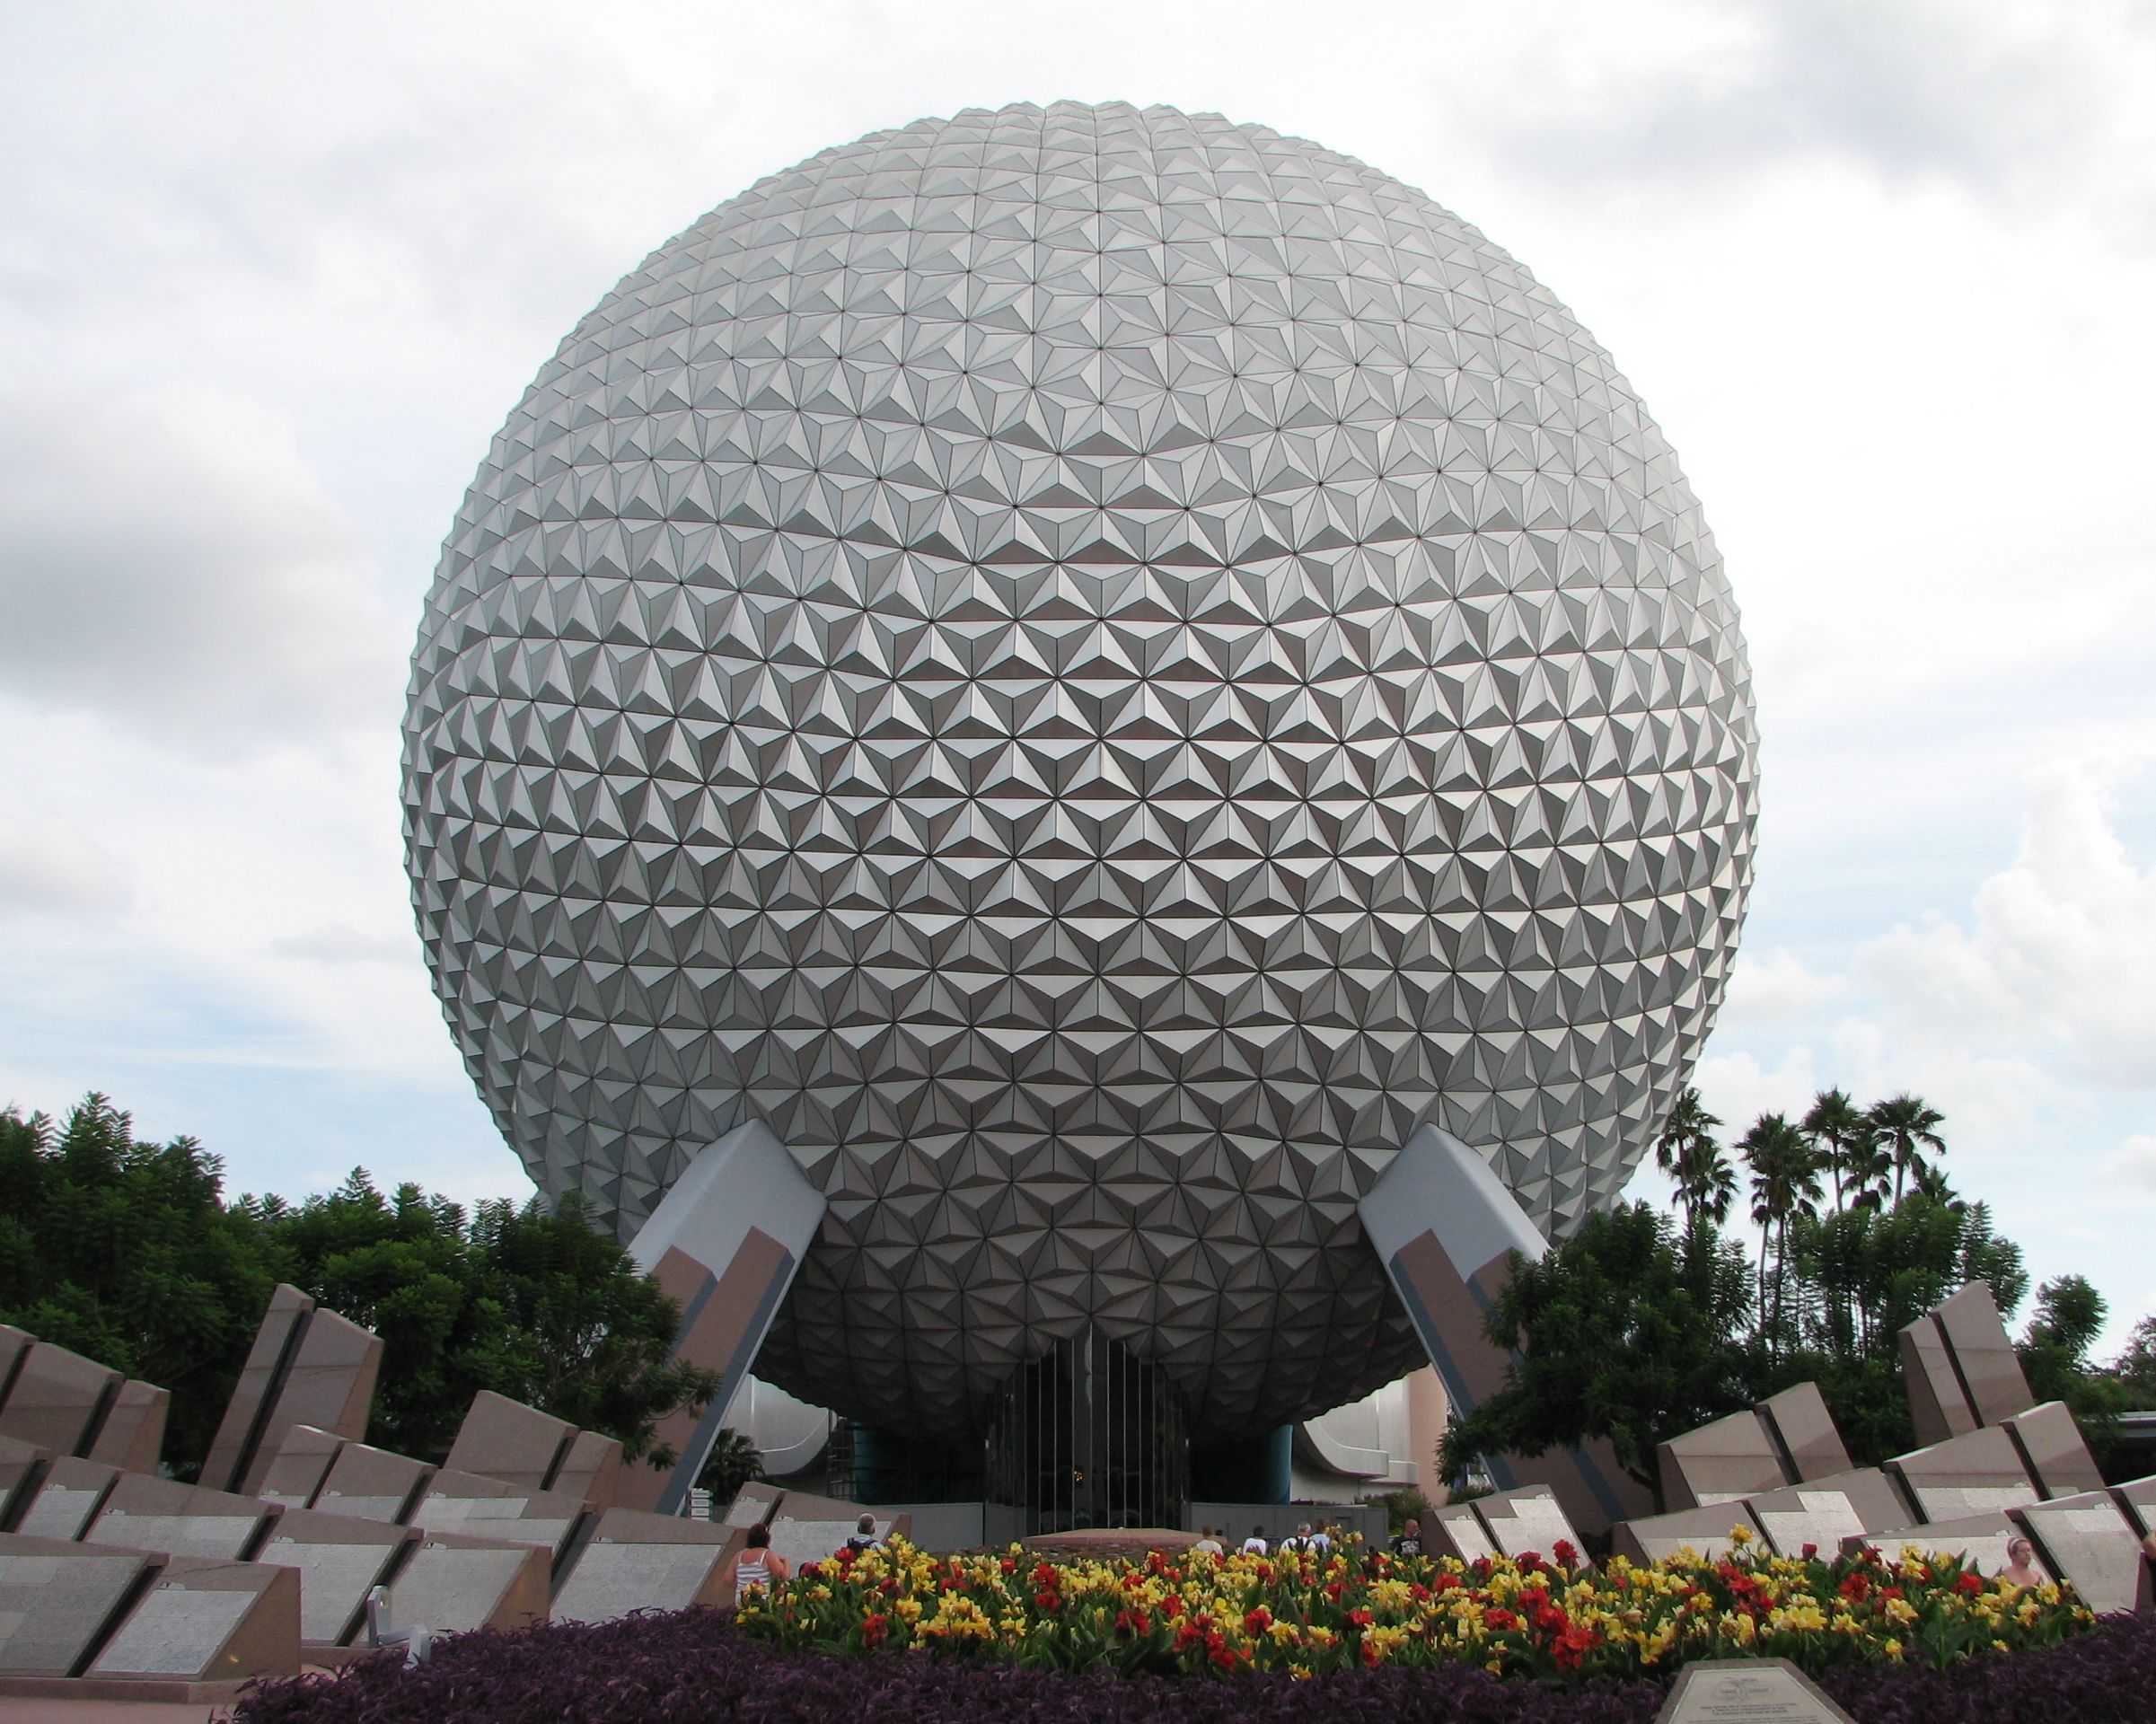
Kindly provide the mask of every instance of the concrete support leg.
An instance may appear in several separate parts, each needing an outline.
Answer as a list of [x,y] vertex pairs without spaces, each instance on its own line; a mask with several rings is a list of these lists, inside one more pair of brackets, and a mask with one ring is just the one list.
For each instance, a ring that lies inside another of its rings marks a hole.
[[[1455,1410],[1464,1416],[1503,1385],[1509,1359],[1485,1336],[1484,1315],[1509,1276],[1509,1253],[1537,1261],[1548,1248],[1544,1238],[1483,1158],[1434,1125],[1420,1129],[1359,1207],[1364,1227],[1413,1321]],[[1617,1521],[1651,1512],[1651,1496],[1619,1467],[1607,1443],[1597,1442],[1536,1457],[1502,1456],[1487,1457],[1499,1490],[1547,1483],[1575,1526],[1587,1532],[1603,1532]]]
[[760,1122],[740,1127],[705,1148],[663,1199],[629,1247],[640,1268],[656,1276],[683,1313],[670,1357],[722,1373],[720,1393],[700,1419],[680,1414],[662,1423],[657,1438],[680,1456],[673,1470],[662,1475],[641,1465],[623,1469],[622,1505],[680,1513],[821,1222],[826,1203],[769,1128]]

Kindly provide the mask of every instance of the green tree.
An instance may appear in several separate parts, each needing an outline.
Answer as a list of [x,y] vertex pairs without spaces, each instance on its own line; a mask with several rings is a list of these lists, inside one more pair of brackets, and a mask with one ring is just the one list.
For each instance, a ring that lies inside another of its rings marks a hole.
[[136,1140],[130,1116],[93,1092],[57,1126],[47,1115],[0,1110],[0,1319],[172,1392],[164,1457],[186,1471],[205,1454],[277,1277],[271,1254],[252,1217],[226,1209],[220,1201],[222,1163],[190,1138],[159,1143]]
[[1918,1097],[1905,1093],[1874,1104],[1868,1115],[1894,1168],[1893,1199],[1898,1203],[1903,1194],[1906,1177],[1923,1170],[1923,1147],[1944,1155],[1946,1147],[1936,1128],[1944,1123],[1943,1116]]
[[614,1242],[589,1226],[580,1199],[568,1198],[551,1214],[535,1198],[521,1208],[504,1200],[480,1203],[472,1212],[406,1183],[386,1197],[357,1169],[339,1190],[292,1208],[275,1199],[247,1200],[278,1256],[286,1278],[384,1340],[384,1362],[368,1431],[371,1442],[425,1459],[444,1456],[474,1394],[486,1388],[622,1439],[628,1457],[669,1466],[676,1456],[654,1444],[656,1423],[680,1407],[700,1412],[718,1386],[717,1374],[665,1359],[679,1320],[676,1307]]
[[1692,1217],[1706,1214],[1718,1223],[1725,1219],[1736,1191],[1736,1177],[1712,1132],[1722,1121],[1706,1111],[1696,1088],[1687,1086],[1678,1095],[1655,1139],[1654,1151],[1658,1167],[1676,1183],[1676,1200]]
[[1669,1438],[1751,1403],[1739,1341],[1749,1298],[1742,1254],[1703,1218],[1679,1233],[1648,1204],[1620,1205],[1608,1213],[1590,1216],[1579,1233],[1535,1262],[1515,1256],[1511,1278],[1486,1316],[1490,1339],[1513,1355],[1505,1386],[1449,1427],[1439,1457],[1446,1479],[1461,1483],[1480,1456],[1507,1453],[1532,1455],[1602,1437],[1610,1439],[1622,1466],[1652,1493],[1658,1511],[1665,1502],[1656,1446]]
[[[1793,1218],[1816,1216],[1822,1192],[1818,1179],[1821,1158],[1802,1130],[1778,1113],[1761,1115],[1738,1144],[1752,1174],[1752,1219],[1763,1229],[1759,1271],[1761,1325],[1771,1355],[1783,1350],[1788,1328],[1785,1296],[1790,1277],[1786,1274],[1788,1230]],[[1771,1247],[1773,1266],[1772,1306],[1768,1299],[1768,1266]]]
[[1845,1183],[1861,1164],[1877,1134],[1868,1117],[1844,1091],[1837,1087],[1818,1093],[1800,1122],[1800,1130],[1815,1147],[1835,1183],[1834,1207],[1838,1209],[1845,1205]]
[[710,1491],[716,1502],[730,1502],[744,1486],[763,1477],[762,1457],[750,1437],[729,1429],[721,1430],[697,1479],[698,1487]]

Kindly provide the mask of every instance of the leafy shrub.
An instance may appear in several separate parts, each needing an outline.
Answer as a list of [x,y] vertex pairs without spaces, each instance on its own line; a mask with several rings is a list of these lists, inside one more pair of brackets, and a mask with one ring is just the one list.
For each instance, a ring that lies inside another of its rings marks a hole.
[[[364,1661],[329,1681],[296,1677],[257,1686],[236,1705],[235,1724],[823,1724],[874,1718],[881,1724],[1651,1724],[1667,1694],[1659,1683],[1602,1681],[1574,1689],[1503,1680],[1475,1666],[1356,1670],[1307,1679],[1250,1672],[1227,1682],[1062,1673],[923,1658],[841,1658],[786,1652],[748,1640],[714,1612],[640,1615],[595,1628],[566,1623],[514,1634],[480,1632],[444,1641],[427,1665],[408,1672],[394,1654]],[[2156,1622],[2123,1616],[2053,1649],[1960,1661],[1945,1669],[1847,1665],[1825,1673],[1820,1683],[1861,1724],[2024,1724],[2032,1720],[2071,1719],[2077,1724],[2146,1724],[2156,1691]]]

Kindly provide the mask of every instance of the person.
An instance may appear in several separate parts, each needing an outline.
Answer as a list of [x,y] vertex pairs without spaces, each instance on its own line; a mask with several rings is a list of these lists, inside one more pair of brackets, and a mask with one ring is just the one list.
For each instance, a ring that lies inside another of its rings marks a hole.
[[856,1531],[846,1540],[846,1547],[857,1556],[868,1550],[879,1547],[883,1542],[876,1534],[875,1517],[871,1514],[864,1514],[858,1517]]
[[722,1571],[720,1584],[722,1593],[730,1591],[737,1609],[743,1591],[751,1587],[767,1588],[789,1577],[789,1565],[785,1558],[770,1549],[771,1533],[769,1524],[761,1523],[749,1529],[744,1548],[728,1558]]
[[1399,1558],[1417,1558],[1423,1554],[1420,1524],[1419,1519],[1411,1517],[1404,1523],[1402,1532],[1393,1537],[1390,1543],[1390,1554]]
[[1302,1545],[1305,1550],[1322,1556],[1329,1552],[1333,1545],[1333,1525],[1330,1521],[1322,1520],[1302,1538]]
[[2008,1564],[2001,1570],[1998,1578],[2020,1588],[2032,1588],[2046,1584],[2046,1577],[2037,1565],[2033,1544],[2028,1537],[2019,1535],[2010,1539],[2007,1547]]
[[1251,1535],[1244,1541],[1240,1548],[1243,1553],[1263,1556],[1268,1554],[1270,1546],[1263,1535],[1263,1524],[1254,1526]]
[[1276,1547],[1280,1553],[1299,1553],[1312,1549],[1310,1522],[1298,1523],[1296,1531],[1280,1540]]
[[1224,1547],[1215,1528],[1209,1526],[1201,1527],[1201,1536],[1192,1548],[1195,1551],[1207,1552],[1217,1555],[1224,1554]]

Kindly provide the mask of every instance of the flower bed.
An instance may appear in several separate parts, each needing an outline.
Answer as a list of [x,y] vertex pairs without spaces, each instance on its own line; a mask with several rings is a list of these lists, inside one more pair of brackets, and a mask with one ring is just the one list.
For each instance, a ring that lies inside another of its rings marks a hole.
[[[1390,1665],[1307,1679],[1246,1672],[1232,1681],[1062,1674],[1000,1663],[926,1658],[837,1658],[786,1651],[749,1640],[719,1614],[693,1612],[635,1617],[598,1627],[562,1624],[512,1634],[480,1632],[444,1640],[427,1665],[408,1672],[394,1653],[359,1663],[331,1681],[289,1679],[260,1686],[238,1702],[235,1724],[837,1724],[873,1718],[880,1724],[1652,1724],[1667,1692],[1658,1682],[1602,1680],[1562,1687],[1504,1679],[1469,1664],[1420,1670]],[[2010,1657],[1963,1658],[1941,1671],[1921,1666],[1836,1666],[1820,1684],[1861,1724],[2014,1724],[2067,1718],[2078,1724],[2145,1724],[2156,1711],[2156,1622],[2116,1617],[2061,1645]]]
[[1012,1552],[938,1559],[894,1541],[892,1548],[805,1566],[798,1577],[746,1602],[738,1619],[744,1634],[786,1649],[860,1655],[914,1650],[1069,1671],[1227,1676],[1253,1669],[1309,1676],[1362,1667],[1478,1665],[1492,1674],[1576,1683],[1591,1678],[1663,1678],[1685,1661],[1757,1655],[1784,1657],[1814,1674],[1838,1666],[1919,1662],[1940,1667],[1974,1653],[2025,1651],[2087,1630],[2093,1615],[2057,1585],[2025,1589],[1986,1579],[1948,1555],[1780,1558],[1740,1549],[1719,1562],[1674,1559],[1641,1569],[1619,1559],[1597,1570],[1561,1543],[1550,1561],[1398,1560],[1351,1549],[1321,1554],[1152,1556],[1144,1562],[1042,1560]]

